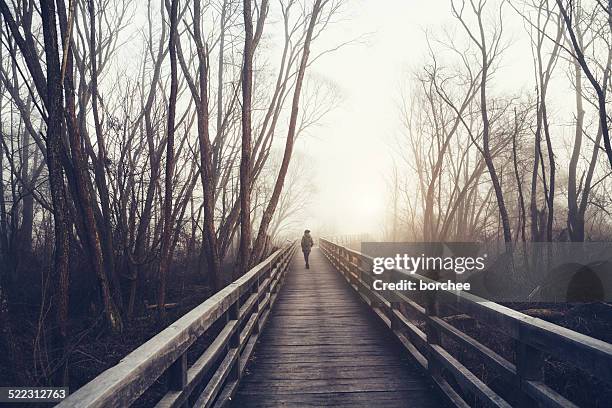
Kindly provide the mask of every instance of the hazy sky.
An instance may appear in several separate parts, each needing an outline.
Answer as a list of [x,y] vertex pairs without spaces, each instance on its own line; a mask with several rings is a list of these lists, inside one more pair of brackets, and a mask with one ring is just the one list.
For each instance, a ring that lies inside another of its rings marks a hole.
[[[308,162],[308,175],[317,187],[303,225],[319,232],[347,233],[380,232],[387,203],[387,181],[391,172],[391,157],[401,125],[399,106],[402,88],[407,86],[412,72],[426,61],[427,48],[425,31],[440,37],[443,29],[457,30],[457,37],[466,36],[450,13],[450,0],[345,0],[344,10],[339,21],[330,26],[314,45],[312,55],[353,39],[359,40],[321,58],[311,67],[310,74],[330,81],[337,87],[342,98],[338,107],[324,118],[323,123],[299,138],[296,147],[296,153],[305,157]],[[502,58],[502,67],[493,79],[493,89],[515,93],[523,89],[533,91],[533,70],[531,50],[521,18],[506,4],[504,23],[505,38],[511,45]],[[548,93],[550,101],[548,111],[553,114],[572,107],[572,98],[555,98],[555,94],[568,92],[568,84],[565,80],[560,87],[553,85]],[[275,43],[280,25],[277,16],[270,16],[268,30],[271,50],[280,43]],[[122,48],[122,56],[138,55],[142,46],[139,41],[129,41]],[[138,7],[134,20],[141,29],[146,26],[144,3]],[[284,145],[284,139],[278,137],[279,149]],[[564,76],[565,64],[559,75]]]
[[362,0],[349,3],[350,9],[346,16],[347,20],[338,23],[320,45],[321,49],[329,44],[367,34],[366,40],[345,47],[319,61],[313,70],[329,78],[337,84],[343,97],[341,105],[326,118],[324,125],[311,132],[314,137],[302,138],[300,147],[312,157],[314,172],[318,193],[314,200],[308,222],[313,224],[313,228],[325,227],[343,233],[355,233],[377,230],[385,204],[385,178],[389,168],[386,162],[390,159],[389,151],[394,132],[398,129],[398,116],[397,101],[400,95],[400,86],[415,55],[422,55],[422,27],[430,18],[434,24],[436,17],[428,1],[387,0],[383,2]]
[[[316,73],[330,79],[338,85],[344,98],[340,106],[326,118],[325,123],[299,142],[299,150],[309,155],[312,161],[312,175],[318,188],[318,194],[314,198],[306,223],[314,229],[331,229],[341,233],[379,232],[386,204],[386,183],[390,170],[390,152],[393,147],[394,136],[400,129],[400,119],[398,107],[402,86],[410,76],[411,68],[418,67],[426,58],[425,30],[440,33],[443,27],[452,28],[455,22],[450,13],[450,0],[352,0],[349,4],[346,20],[337,24],[317,46],[321,49],[368,32],[367,41],[345,47],[319,61],[313,69]],[[503,66],[494,79],[496,89],[507,89],[513,92],[526,87],[533,88],[531,54],[528,40],[520,18],[507,6],[505,24],[506,38],[511,44],[502,61]],[[552,89],[551,95],[558,91],[567,91]]]

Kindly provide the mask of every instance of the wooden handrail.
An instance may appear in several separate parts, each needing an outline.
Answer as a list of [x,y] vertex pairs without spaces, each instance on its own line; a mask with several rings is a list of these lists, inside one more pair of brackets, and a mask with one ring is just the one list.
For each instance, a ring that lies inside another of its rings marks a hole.
[[[195,400],[194,389],[203,387],[195,405],[205,407],[221,405],[235,393],[238,382],[258,336],[260,326],[264,323],[275,300],[278,289],[296,247],[294,242],[275,252],[244,275],[208,299],[122,359],[118,364],[108,369],[65,399],[57,406],[61,408],[76,407],[127,407],[140,397],[146,390],[162,376],[166,376],[168,390],[156,407],[181,407],[191,398]],[[225,323],[213,341],[192,365],[188,367],[186,354],[189,348],[218,322]]]
[[[472,394],[486,406],[506,407],[511,406],[450,353],[440,340],[443,335],[479,356],[483,363],[494,371],[516,392],[518,405],[531,406],[574,407],[574,404],[545,384],[542,370],[545,356],[549,355],[581,369],[600,380],[612,383],[612,344],[585,335],[540,319],[530,316],[463,291],[436,291],[429,294],[428,305],[422,306],[399,291],[376,292],[371,286],[376,277],[362,265],[371,264],[372,257],[321,238],[320,246],[326,256],[364,300],[389,327],[421,366],[428,371],[437,385],[456,406],[469,406],[441,374],[442,369],[453,376],[462,389]],[[468,315],[477,321],[512,338],[515,345],[516,364],[512,363],[477,340],[448,323],[436,312],[441,301],[461,314]],[[398,278],[419,281],[434,282],[427,277],[398,270],[392,270]],[[425,330],[420,329],[403,311],[402,305],[425,322]]]

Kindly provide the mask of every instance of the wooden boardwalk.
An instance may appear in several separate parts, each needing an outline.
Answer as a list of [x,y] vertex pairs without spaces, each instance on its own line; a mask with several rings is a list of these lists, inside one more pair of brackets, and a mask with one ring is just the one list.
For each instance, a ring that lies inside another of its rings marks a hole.
[[276,303],[259,339],[233,402],[232,407],[319,407],[323,406],[360,407],[439,407],[445,404],[419,370],[415,367],[391,332],[358,297],[342,277],[330,264],[318,248],[314,248],[310,262],[311,269],[305,269],[301,253],[295,254]]
[[[373,276],[367,266],[372,260],[366,255],[321,237],[322,250],[314,249],[311,262],[312,269],[306,270],[295,242],[280,248],[241,277],[212,296],[68,397],[57,406],[63,408],[129,407],[143,397],[154,384],[166,383],[166,390],[155,407],[224,407],[230,405],[236,407],[440,407],[447,403],[457,407],[486,406],[509,408],[513,406],[576,407],[571,395],[566,396],[547,385],[543,368],[549,358],[569,366],[608,384],[612,383],[612,344],[524,314],[469,293],[439,290],[419,303],[399,291],[380,293],[372,289]],[[515,358],[511,361],[449,322],[457,313],[490,330],[485,336],[502,336],[513,341]],[[580,406],[608,406],[607,391],[588,396]],[[425,276],[392,269],[392,279],[433,282]],[[466,354],[483,362],[474,373],[461,362]],[[188,356],[196,341],[205,335],[208,346],[203,352]],[[446,316],[439,314],[440,302],[444,302]]]

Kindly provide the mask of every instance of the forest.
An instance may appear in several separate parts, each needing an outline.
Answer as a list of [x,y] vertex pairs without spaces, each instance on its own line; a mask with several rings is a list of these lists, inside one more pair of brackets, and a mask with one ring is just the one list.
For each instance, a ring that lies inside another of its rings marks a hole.
[[[344,102],[340,89],[314,69],[326,58],[348,46],[369,47],[362,37],[325,38],[349,20],[355,4],[347,0],[0,0],[0,383],[19,385],[83,385],[181,316],[240,277],[282,245],[300,236],[305,211],[316,189],[308,156],[296,152],[296,142],[322,123]],[[439,10],[441,25],[423,28],[425,55],[412,55],[410,39],[397,38],[397,50],[412,57],[395,114],[398,126],[390,144],[389,164],[380,180],[387,190],[381,231],[362,231],[384,241],[481,242],[523,249],[522,271],[541,270],[544,264],[536,251],[527,256],[528,244],[606,242],[612,238],[612,150],[608,88],[612,87],[612,0],[447,0]],[[582,329],[588,334],[610,342],[610,303],[600,302],[608,326]],[[513,60],[525,60],[529,68],[518,72],[506,69]],[[343,198],[349,205],[368,200],[357,195]],[[381,135],[368,134],[368,144],[380,144]],[[331,227],[322,233],[342,234]],[[340,155],[351,156],[350,145]],[[356,67],[341,66],[347,73]]]
[[[408,90],[402,94],[400,107],[402,128],[393,144],[396,148],[394,170],[389,178],[390,202],[385,234],[390,240],[544,242],[559,241],[575,242],[608,240],[612,232],[609,208],[612,158],[608,94],[612,54],[612,2],[579,0],[538,1],[455,1],[447,7],[454,24],[438,31],[426,30],[428,52],[423,63],[411,71]],[[518,56],[529,62],[529,71],[519,73],[503,70],[509,59]],[[514,83],[512,76],[526,77],[524,87],[504,89],[503,83]],[[513,46],[521,51],[512,53]]]
[[298,156],[289,169],[296,139],[338,103],[332,86],[307,75],[320,56],[334,50],[311,51],[311,47],[325,31],[341,7],[341,1],[213,1],[41,0],[0,1],[0,124],[2,145],[0,151],[0,377],[5,385],[83,384],[177,317],[246,272],[284,241],[311,188],[301,174],[305,161]]
[[[448,22],[437,29],[424,29],[426,55],[410,69],[398,104],[401,127],[392,140],[394,164],[387,180],[389,194],[383,237],[391,242],[475,242],[500,255],[494,264],[489,263],[486,273],[470,277],[473,293],[533,316],[607,342],[612,341],[612,320],[609,248],[612,226],[610,194],[612,186],[612,149],[610,139],[610,98],[612,58],[612,1],[564,0],[528,0],[522,1],[450,0],[447,9]],[[610,387],[557,362],[552,362],[548,375],[557,390],[572,393],[581,406],[600,406],[594,395],[610,395]],[[586,264],[589,278],[578,284],[574,276]],[[496,350],[509,350],[508,345],[495,338],[488,346]],[[475,328],[473,335],[483,341],[491,334],[486,330]],[[596,246],[601,252],[599,257],[588,258]]]

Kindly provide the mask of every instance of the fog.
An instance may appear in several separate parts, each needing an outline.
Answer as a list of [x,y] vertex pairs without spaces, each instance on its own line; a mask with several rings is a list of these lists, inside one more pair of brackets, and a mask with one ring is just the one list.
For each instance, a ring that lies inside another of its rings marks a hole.
[[[298,150],[307,155],[312,171],[309,176],[313,179],[318,191],[307,209],[304,223],[315,230],[338,234],[381,233],[385,210],[389,206],[388,183],[393,162],[392,151],[397,148],[395,138],[401,130],[400,117],[401,90],[408,88],[413,69],[423,62],[428,51],[427,37],[444,36],[444,32],[458,30],[458,22],[451,17],[449,2],[436,1],[400,0],[374,1],[361,0],[348,4],[341,19],[317,45],[318,50],[332,48],[345,41],[356,40],[317,61],[312,72],[329,79],[339,88],[343,99],[338,107],[325,117],[321,124],[300,140]],[[510,46],[502,61],[503,66],[495,80],[496,87],[513,91],[532,86],[532,55],[521,19],[506,5],[506,36]],[[566,91],[558,88],[550,93]]]
[[[389,183],[398,146],[397,138],[402,131],[400,112],[403,97],[409,94],[414,73],[426,63],[430,47],[437,51],[445,47],[440,44],[450,39],[468,44],[465,33],[451,13],[450,2],[414,0],[355,0],[344,3],[333,22],[313,45],[313,55],[323,54],[309,68],[309,83],[323,82],[332,86],[339,95],[334,107],[297,139],[294,161],[305,161],[296,165],[307,170],[303,176],[308,178],[314,192],[306,203],[305,208],[290,220],[286,235],[293,235],[307,227],[318,235],[333,234],[370,234],[378,237],[384,228],[383,224],[389,205]],[[509,2],[503,6],[504,22],[504,41],[508,47],[501,59],[501,66],[489,85],[490,90],[518,94],[534,91],[533,57],[527,33],[529,28]],[[119,51],[119,71],[125,69],[127,60],[133,62],[132,70],[137,70],[139,61],[132,57],[140,52],[142,31],[146,29],[146,11],[142,4],[135,7],[132,24]],[[282,35],[280,17],[272,15],[264,40],[266,51],[260,59],[269,68],[275,66],[279,58]],[[548,90],[550,98],[549,110],[553,115],[570,112],[572,107],[562,102],[564,97],[573,93],[566,80]],[[281,134],[275,142],[275,149],[281,154],[285,139]],[[565,66],[555,72],[553,79],[567,76]],[[114,81],[112,74],[107,80]]]
[[[574,329],[599,338],[599,323],[611,315],[602,290],[610,259],[593,260],[584,243],[612,241],[612,146],[610,128],[612,81],[612,3],[590,0],[318,0],[0,1],[0,203],[0,368],[0,382],[16,385],[62,385],[74,391],[134,350],[124,361],[141,361],[142,349],[154,348],[142,378],[124,378],[125,404],[109,395],[112,404],[149,406],[179,398],[222,404],[232,395],[260,332],[256,329],[276,301],[285,303],[283,317],[307,321],[324,309],[349,310],[325,297],[345,293],[337,268],[384,317],[403,313],[396,295],[373,294],[368,260],[343,246],[378,256],[360,243],[370,241],[396,252],[407,243],[476,243],[489,254],[501,252],[499,258],[467,277],[475,295],[517,303],[516,293],[530,297],[519,306],[534,317],[549,319],[547,341],[558,331],[550,323],[566,324],[560,344],[570,338],[597,345],[595,339],[567,334]],[[594,392],[606,378],[577,384],[574,370],[558,365],[553,355],[558,379],[530,390],[530,397],[587,405],[609,400],[610,390]],[[215,362],[187,385],[183,382],[187,364],[213,350]],[[432,297],[418,294],[410,301],[463,325],[465,314],[453,316]],[[549,309],[533,300],[568,300],[572,305]],[[506,397],[482,377],[472,383],[489,387],[497,403]],[[443,266],[423,271],[428,278],[444,280]],[[321,350],[318,337],[305,338],[302,343],[287,342]],[[508,354],[506,335],[491,353]],[[560,270],[554,263],[558,251],[569,257]],[[564,248],[573,243],[586,262]],[[520,292],[510,293],[511,283],[520,282]],[[312,377],[299,372],[295,384]],[[72,399],[95,388],[91,383]],[[595,367],[590,375],[609,374]],[[115,370],[129,372],[122,362]],[[361,308],[348,307],[362,317]]]

